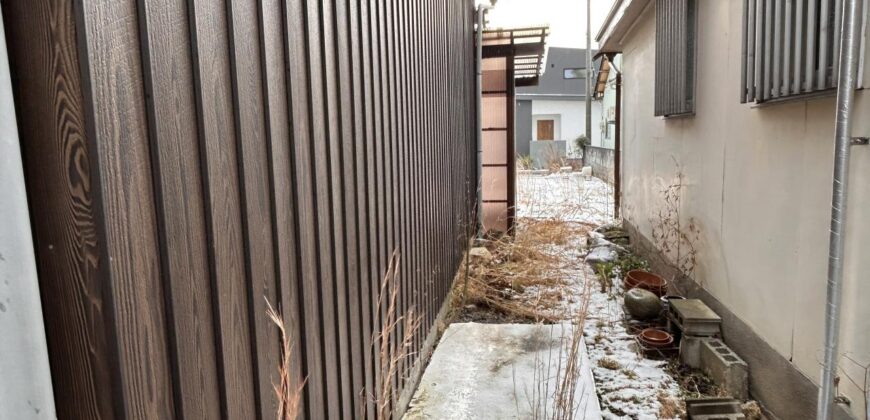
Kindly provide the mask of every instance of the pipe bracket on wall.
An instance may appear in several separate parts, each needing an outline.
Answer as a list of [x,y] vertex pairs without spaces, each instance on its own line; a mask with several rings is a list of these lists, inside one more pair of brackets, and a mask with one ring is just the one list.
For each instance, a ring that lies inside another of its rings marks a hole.
[[870,144],[870,137],[853,137],[850,144],[853,146],[862,146]]

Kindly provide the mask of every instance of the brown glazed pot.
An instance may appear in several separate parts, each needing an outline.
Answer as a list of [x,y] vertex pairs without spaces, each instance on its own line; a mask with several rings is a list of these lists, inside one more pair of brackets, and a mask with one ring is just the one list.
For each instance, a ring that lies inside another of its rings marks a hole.
[[666,347],[670,345],[674,342],[673,336],[668,332],[655,328],[649,328],[642,330],[639,336],[640,341],[644,344],[651,347]]
[[641,270],[631,270],[625,275],[624,283],[626,290],[638,287],[649,291],[660,297],[666,294],[668,282],[664,278],[649,272]]

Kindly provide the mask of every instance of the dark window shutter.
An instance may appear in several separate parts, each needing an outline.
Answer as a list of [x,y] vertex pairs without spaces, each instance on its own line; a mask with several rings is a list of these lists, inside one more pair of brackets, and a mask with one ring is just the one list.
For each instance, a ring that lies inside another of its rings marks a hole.
[[[843,0],[743,0],[742,45],[742,56],[740,98],[742,103],[753,102],[759,103],[779,99],[822,92],[836,88]],[[865,10],[864,19],[868,16]]]
[[696,0],[656,0],[655,109],[655,116],[667,116],[691,114],[695,108],[696,25]]

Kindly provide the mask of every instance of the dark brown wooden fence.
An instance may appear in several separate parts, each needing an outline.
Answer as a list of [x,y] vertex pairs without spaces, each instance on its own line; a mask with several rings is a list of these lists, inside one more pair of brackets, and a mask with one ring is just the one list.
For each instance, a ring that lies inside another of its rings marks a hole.
[[[305,378],[305,418],[364,418],[360,394],[373,389],[378,371],[370,340],[380,318],[375,307],[379,284],[393,249],[401,252],[400,310],[415,308],[424,318],[410,351],[418,351],[430,332],[462,256],[467,217],[474,202],[474,74],[471,0],[7,0],[3,3],[32,214],[56,402],[60,418],[234,419],[275,418],[279,333],[266,317],[266,298],[281,308],[294,338],[294,377]],[[404,389],[415,357],[404,364],[397,385]]]

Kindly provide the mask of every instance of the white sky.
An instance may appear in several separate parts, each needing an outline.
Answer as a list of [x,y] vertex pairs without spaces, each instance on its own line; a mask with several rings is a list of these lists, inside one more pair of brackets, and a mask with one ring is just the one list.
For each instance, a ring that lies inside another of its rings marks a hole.
[[[543,25],[549,23],[551,32],[548,42],[548,46],[577,48],[586,48],[586,0],[498,0],[495,8],[488,13],[489,28],[501,28]],[[592,10],[592,42],[593,48],[597,48],[597,44],[594,39],[614,0],[590,0]],[[483,2],[489,3],[489,0],[476,0],[476,4]]]

